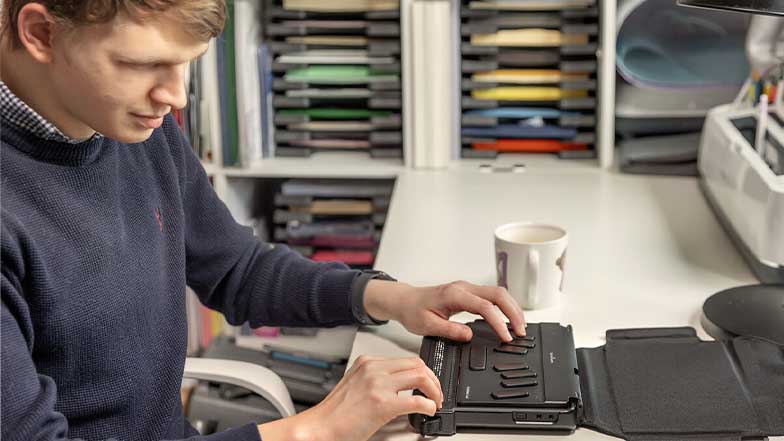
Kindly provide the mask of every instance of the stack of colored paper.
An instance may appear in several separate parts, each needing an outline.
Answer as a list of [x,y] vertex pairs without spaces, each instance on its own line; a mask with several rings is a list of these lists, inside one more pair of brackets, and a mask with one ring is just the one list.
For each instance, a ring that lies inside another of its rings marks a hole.
[[401,79],[400,15],[399,0],[340,0],[327,2],[308,0],[271,0],[265,14],[265,43],[271,52],[271,110],[270,125],[274,132],[274,150],[276,156],[308,156],[317,152],[346,151],[364,151],[372,157],[402,158],[402,102]]
[[461,13],[462,57],[462,157],[492,157],[499,153],[517,152],[556,153],[564,157],[592,157],[596,140],[597,53],[600,24],[599,10],[595,0],[463,0]]
[[284,183],[275,198],[275,209],[273,217],[275,241],[284,242],[306,256],[318,261],[341,261],[349,265],[364,268],[372,267],[392,190],[392,181],[345,180],[314,181],[304,180],[291,180]]

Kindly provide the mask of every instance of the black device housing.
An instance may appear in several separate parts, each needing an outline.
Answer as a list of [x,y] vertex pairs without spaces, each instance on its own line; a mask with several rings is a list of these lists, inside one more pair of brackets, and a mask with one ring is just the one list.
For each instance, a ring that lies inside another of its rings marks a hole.
[[[519,354],[495,351],[504,345],[486,322],[479,320],[469,324],[475,333],[471,343],[461,343],[435,337],[425,337],[419,355],[439,377],[445,397],[443,406],[434,417],[414,413],[409,420],[421,435],[452,435],[458,432],[568,434],[579,426],[631,440],[732,440],[755,439],[784,434],[784,347],[766,340],[744,337],[722,342],[701,341],[691,327],[610,330],[606,333],[607,343],[601,347],[574,349],[571,327],[554,323],[528,324],[527,333],[534,346]],[[537,384],[517,388],[500,385],[504,379],[494,365],[513,362],[526,363],[529,369],[516,370],[512,376],[536,373]],[[529,393],[526,397],[496,399],[491,393],[510,390]],[[480,368],[475,348],[489,348],[484,371]]]

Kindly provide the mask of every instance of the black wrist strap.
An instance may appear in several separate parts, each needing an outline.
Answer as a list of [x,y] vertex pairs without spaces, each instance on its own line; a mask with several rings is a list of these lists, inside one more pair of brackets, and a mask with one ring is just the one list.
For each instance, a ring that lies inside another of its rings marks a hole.
[[352,312],[355,318],[360,324],[367,325],[381,325],[389,322],[386,320],[377,320],[368,314],[364,306],[364,296],[367,285],[369,281],[374,279],[390,281],[397,281],[383,271],[369,270],[363,270],[354,280],[352,284]]

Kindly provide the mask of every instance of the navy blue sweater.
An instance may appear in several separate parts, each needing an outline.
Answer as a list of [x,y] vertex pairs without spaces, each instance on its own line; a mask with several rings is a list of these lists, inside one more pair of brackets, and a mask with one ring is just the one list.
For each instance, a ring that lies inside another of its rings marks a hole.
[[[237,224],[212,189],[201,165],[170,116],[146,142],[128,145],[106,138],[74,145],[45,141],[6,125],[1,132],[2,268],[2,441],[67,439],[106,440],[145,440],[182,439],[196,434],[183,418],[179,393],[186,349],[185,285],[192,287],[206,306],[223,312],[230,323],[258,325],[335,325],[355,323],[351,308],[351,285],[358,273],[340,264],[316,264],[281,245],[274,246],[255,240],[250,229]],[[191,438],[203,440],[259,441],[258,429],[252,424],[215,435]]]

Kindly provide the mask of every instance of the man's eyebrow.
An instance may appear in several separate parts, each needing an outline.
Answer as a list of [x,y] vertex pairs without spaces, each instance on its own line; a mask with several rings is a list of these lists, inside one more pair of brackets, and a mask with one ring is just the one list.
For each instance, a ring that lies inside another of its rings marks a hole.
[[172,65],[185,63],[202,56],[207,52],[208,48],[206,48],[193,58],[188,58],[184,59],[180,58],[159,58],[135,57],[118,54],[114,54],[114,58],[115,58],[121,61],[136,64],[161,64]]

